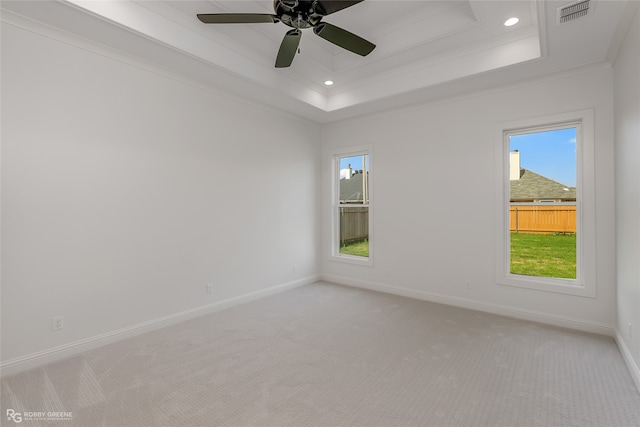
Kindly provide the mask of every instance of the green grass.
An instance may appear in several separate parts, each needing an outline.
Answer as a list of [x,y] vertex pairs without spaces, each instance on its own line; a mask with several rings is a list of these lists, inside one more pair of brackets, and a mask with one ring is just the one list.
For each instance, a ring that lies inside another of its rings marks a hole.
[[576,279],[576,234],[537,234],[511,233],[511,259],[510,272],[513,274],[543,277]]
[[[535,234],[511,233],[511,274],[545,277],[576,279],[576,236],[572,234],[562,234],[558,235],[548,234]],[[340,254],[369,257],[369,241],[351,242],[340,248]]]
[[354,242],[350,243],[345,246],[340,247],[340,253],[342,254],[360,256],[365,257],[369,257],[369,245],[368,241],[362,241],[358,242]]

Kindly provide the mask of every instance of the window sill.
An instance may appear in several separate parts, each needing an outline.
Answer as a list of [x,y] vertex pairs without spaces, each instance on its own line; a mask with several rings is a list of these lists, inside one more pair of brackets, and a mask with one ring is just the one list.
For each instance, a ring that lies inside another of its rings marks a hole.
[[342,263],[365,266],[373,266],[373,261],[371,256],[365,258],[365,257],[356,256],[350,255],[334,254],[329,257],[329,260]]
[[596,297],[595,289],[587,287],[578,280],[564,279],[557,279],[541,277],[512,275],[505,275],[498,280],[497,284],[506,286],[510,286],[549,292],[592,298]]

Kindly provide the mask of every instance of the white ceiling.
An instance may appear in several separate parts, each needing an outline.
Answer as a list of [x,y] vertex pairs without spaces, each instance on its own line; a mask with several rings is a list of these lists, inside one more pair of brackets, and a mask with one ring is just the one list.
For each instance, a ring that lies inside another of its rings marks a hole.
[[[591,0],[591,8],[587,16],[558,25],[556,9],[572,1],[516,0],[512,1],[462,0],[368,0],[326,17],[324,21],[346,29],[376,44],[376,48],[368,57],[361,57],[337,47],[315,35],[311,29],[304,30],[299,53],[290,68],[276,69],[273,64],[282,38],[290,28],[281,23],[205,25],[196,18],[196,13],[273,13],[273,2],[269,0],[200,1],[80,1],[6,1],[2,2],[3,19],[13,22],[39,21],[82,38],[91,40],[204,86],[226,91],[323,123],[418,102],[428,101],[517,82],[612,60],[628,24],[625,18],[637,5],[636,1]],[[507,28],[502,23],[512,15],[521,19],[517,25]],[[328,78],[336,83],[331,88],[322,84]]]

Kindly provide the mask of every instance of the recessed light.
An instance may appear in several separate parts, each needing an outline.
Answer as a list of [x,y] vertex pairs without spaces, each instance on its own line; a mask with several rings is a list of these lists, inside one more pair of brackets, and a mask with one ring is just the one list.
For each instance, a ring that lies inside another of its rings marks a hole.
[[323,83],[327,86],[330,86],[334,84],[335,83],[331,80],[327,80]]
[[504,22],[504,26],[510,27],[518,23],[519,22],[519,18],[515,17],[511,17]]

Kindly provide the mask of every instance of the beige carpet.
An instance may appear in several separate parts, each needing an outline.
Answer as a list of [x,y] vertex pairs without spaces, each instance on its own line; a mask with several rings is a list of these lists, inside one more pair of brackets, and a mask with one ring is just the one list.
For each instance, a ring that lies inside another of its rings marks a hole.
[[23,421],[22,426],[361,426],[571,426],[640,427],[640,398],[614,341],[608,337],[581,333],[503,317],[320,282],[87,352],[77,357],[2,379],[2,425],[16,425],[4,415],[7,408],[20,412],[72,411],[71,420]]

